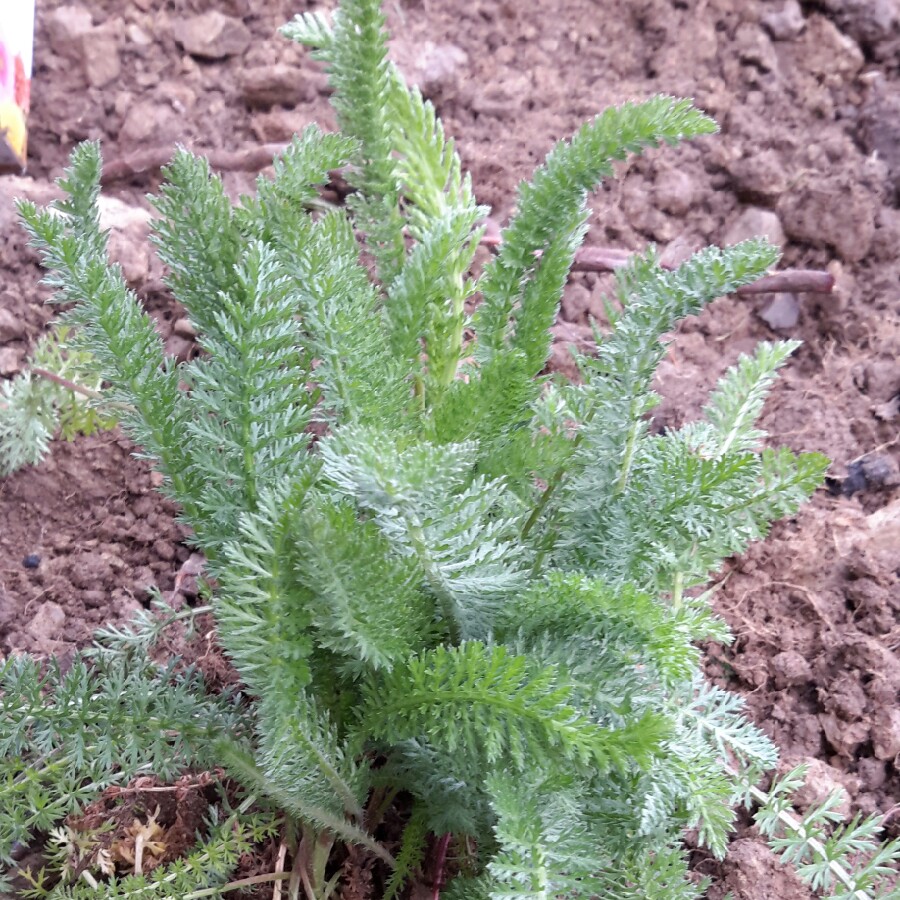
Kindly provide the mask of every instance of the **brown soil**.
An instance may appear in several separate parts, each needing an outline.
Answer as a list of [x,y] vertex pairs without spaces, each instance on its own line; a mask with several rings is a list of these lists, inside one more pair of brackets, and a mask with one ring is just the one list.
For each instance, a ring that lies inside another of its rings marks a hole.
[[[502,221],[513,208],[515,188],[554,142],[605,105],[662,92],[691,96],[721,122],[722,134],[673,151],[665,148],[629,165],[596,196],[589,244],[639,249],[651,241],[677,251],[737,239],[759,230],[784,243],[784,265],[826,268],[838,279],[836,294],[722,299],[681,328],[659,378],[661,424],[678,424],[696,415],[710,386],[729,364],[760,341],[788,335],[804,340],[775,391],[764,420],[774,442],[825,453],[833,460],[831,488],[721,573],[717,605],[738,636],[732,648],[710,647],[710,674],[746,696],[753,717],[779,742],[787,760],[816,759],[817,790],[842,783],[855,809],[893,813],[900,799],[900,685],[898,427],[900,332],[900,4],[895,0],[775,0],[555,0],[399,0],[389,4],[397,59],[433,99],[472,174],[479,198]],[[274,34],[299,6],[286,0],[87,1],[94,25],[88,32],[58,0],[40,2],[36,41],[29,179],[0,179],[0,374],[14,374],[49,318],[34,256],[26,250],[8,201],[14,194],[43,198],[77,140],[100,137],[107,160],[134,162],[136,152],[181,142],[200,151],[240,151],[283,140],[312,120],[333,128],[324,76],[305,54]],[[95,625],[124,617],[146,600],[148,584],[168,591],[189,553],[171,507],[153,492],[151,473],[129,454],[134,448],[116,433],[55,446],[49,461],[0,482],[0,651],[60,652],[86,641]],[[115,207],[114,248],[176,355],[191,353],[190,337],[141,242],[146,229],[143,194],[159,183],[154,170],[109,185],[108,192],[133,208]],[[710,897],[798,899],[806,894],[745,830]],[[589,315],[600,314],[604,277],[581,273],[572,278],[563,305],[555,363],[568,372],[564,341],[585,339]],[[185,18],[212,8],[241,19],[249,34],[231,34],[227,57],[202,60],[183,49]],[[228,171],[225,183],[234,195],[250,189],[256,172]],[[31,553],[41,557],[36,569],[22,565]]]

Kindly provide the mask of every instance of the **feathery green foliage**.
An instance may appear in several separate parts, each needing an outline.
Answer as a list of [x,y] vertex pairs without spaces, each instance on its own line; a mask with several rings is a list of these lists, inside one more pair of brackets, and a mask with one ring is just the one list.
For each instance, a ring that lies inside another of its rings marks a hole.
[[[661,96],[605,112],[554,148],[520,195],[501,248],[478,279],[470,270],[483,212],[430,103],[406,86],[387,56],[383,18],[377,0],[345,0],[331,21],[306,13],[284,29],[328,65],[342,135],[309,128],[290,145],[252,196],[233,207],[208,163],[180,150],[165,173],[154,236],[172,288],[199,333],[200,358],[182,366],[165,357],[152,323],[107,257],[96,211],[101,155],[90,143],[76,150],[55,211],[22,204],[21,213],[81,349],[88,350],[126,429],[158,468],[208,562],[218,640],[239,674],[246,697],[208,697],[194,675],[151,663],[151,646],[160,629],[145,616],[135,633],[107,628],[102,650],[63,676],[26,661],[8,662],[2,683],[0,789],[29,799],[29,812],[0,813],[0,851],[80,807],[101,787],[150,769],[160,775],[219,764],[266,810],[282,815],[297,879],[317,898],[335,887],[328,857],[336,840],[356,845],[381,860],[388,897],[428,871],[430,847],[452,834],[460,872],[446,895],[495,898],[609,897],[679,900],[697,896],[679,840],[688,827],[718,856],[726,851],[734,805],[775,761],[774,747],[743,715],[737,699],[704,683],[696,642],[729,634],[696,590],[725,558],[765,535],[771,521],[794,512],[822,480],[824,458],[765,448],[756,421],[777,369],[797,347],[791,342],[763,345],[724,376],[699,421],[662,435],[651,433],[652,379],[676,322],[766,273],[777,254],[761,241],[702,251],[674,271],[664,271],[652,250],[623,269],[595,353],[578,357],[583,383],[555,386],[542,376],[560,296],[586,224],[588,194],[627,154],[713,132],[713,122],[685,101]],[[380,842],[374,829],[398,795],[412,806],[397,860]],[[345,164],[356,191],[345,210],[317,211],[316,187]],[[871,827],[853,825],[824,846],[829,859],[855,853]],[[898,854],[891,845],[871,856],[875,876]],[[361,263],[357,231],[377,266],[374,277]],[[477,291],[482,301],[469,319],[465,304]],[[106,897],[132,896],[111,882]],[[826,885],[818,860],[807,871]],[[102,718],[87,698],[104,698]]]
[[[0,384],[0,476],[8,475],[24,466],[38,464],[49,451],[49,443],[56,433],[68,441],[80,434],[89,434],[114,427],[117,421],[109,406],[91,402],[92,394],[99,402],[101,382],[93,370],[90,354],[69,347],[70,328],[59,325],[39,341],[32,355],[30,368],[15,378]],[[45,373],[56,376],[56,380],[46,377]]]
[[119,653],[99,653],[91,663],[79,657],[64,675],[55,661],[45,666],[30,657],[11,657],[0,666],[0,752],[2,779],[0,783],[0,859],[7,863],[14,842],[26,842],[33,831],[46,830],[94,798],[107,786],[127,782],[134,774],[152,772],[163,778],[175,777],[188,766],[217,766],[216,743],[237,741],[252,728],[251,720],[233,697],[207,695],[198,676],[190,670],[181,671],[175,662],[163,666],[154,663],[143,653],[129,650]]
[[841,791],[835,792],[800,816],[793,811],[791,797],[803,784],[806,767],[800,766],[774,782],[767,795],[751,785],[747,786],[747,801],[762,803],[755,817],[757,825],[783,860],[795,866],[801,878],[828,900],[861,900],[868,897],[896,900],[900,895],[896,864],[900,856],[900,843],[897,839],[882,842],[883,816],[873,816],[863,819],[857,815],[848,823],[843,822],[843,815],[836,808],[845,800]]

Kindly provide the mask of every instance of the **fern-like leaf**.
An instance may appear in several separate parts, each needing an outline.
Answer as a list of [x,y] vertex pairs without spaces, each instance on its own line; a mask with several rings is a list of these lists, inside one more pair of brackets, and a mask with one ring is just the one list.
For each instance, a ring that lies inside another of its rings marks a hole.
[[321,509],[301,512],[293,533],[299,580],[314,598],[309,605],[320,644],[345,660],[346,671],[355,677],[373,668],[389,668],[412,648],[417,650],[429,644],[434,626],[434,611],[417,584],[418,569],[413,558],[392,554],[389,543],[373,522],[360,522],[352,505],[322,505]]
[[732,451],[753,450],[766,434],[754,427],[766,397],[774,381],[777,370],[800,345],[799,341],[784,341],[773,344],[764,342],[758,345],[753,356],[742,355],[738,361],[720,381],[704,410],[704,417],[717,431],[717,439],[714,445],[705,450],[721,457]]
[[[484,300],[475,318],[479,358],[486,362],[506,344],[524,351],[534,374],[545,364],[550,330],[562,290],[561,275],[567,272],[584,231],[587,192],[595,188],[601,178],[612,173],[612,162],[644,148],[716,131],[714,122],[683,100],[657,96],[641,104],[628,104],[609,110],[583,126],[569,141],[559,142],[530,182],[520,187],[517,214],[505,230],[499,255],[487,268],[479,284]],[[517,309],[528,275],[548,263],[537,259],[535,253],[549,251],[549,264],[558,270],[541,291],[531,288],[531,296]],[[510,337],[510,319],[515,320]]]
[[247,732],[247,720],[229,696],[207,697],[195,671],[178,672],[178,659],[162,667],[145,657],[131,653],[97,657],[90,665],[79,656],[64,675],[54,661],[43,668],[36,659],[12,656],[0,666],[0,803],[0,859],[8,860],[14,842],[28,842],[31,830],[45,830],[90,801],[106,786],[126,781],[138,772],[151,770],[163,778],[176,776],[189,764],[216,766],[216,747],[221,743],[231,743]]
[[309,658],[313,652],[311,598],[308,592],[298,581],[291,565],[293,522],[305,498],[311,473],[306,472],[307,482],[300,477],[293,488],[265,492],[258,499],[258,511],[245,513],[239,518],[235,539],[224,544],[212,571],[221,586],[215,608],[220,641],[246,684],[261,697],[275,690],[291,698],[311,682]]
[[180,375],[170,359],[165,358],[161,340],[152,321],[128,289],[118,266],[108,265],[105,235],[101,232],[96,201],[99,194],[101,159],[97,144],[83,144],[72,153],[72,164],[59,184],[68,194],[51,209],[39,210],[31,203],[19,203],[20,214],[34,246],[39,250],[50,272],[45,280],[55,291],[56,302],[75,304],[63,319],[76,327],[76,348],[84,347],[94,358],[98,376],[112,385],[107,394],[111,402],[123,404],[123,425],[150,458],[155,459],[167,477],[169,493],[182,504],[187,515],[197,519],[197,501],[202,491],[203,476],[193,470],[191,449],[184,443],[184,431],[192,416],[178,385]]
[[403,218],[399,209],[400,185],[397,165],[392,156],[394,129],[389,110],[391,72],[387,54],[387,37],[379,0],[346,0],[333,18],[333,35],[327,56],[329,80],[334,90],[333,104],[342,132],[357,141],[360,149],[356,155],[356,173],[351,175],[351,182],[361,191],[351,202],[358,224],[366,231],[370,246],[378,261],[382,281],[388,285],[400,270],[406,255],[403,234]]
[[558,675],[554,667],[532,670],[525,657],[511,656],[501,645],[493,648],[470,641],[452,649],[440,648],[411,658],[405,666],[396,666],[389,674],[363,682],[358,731],[380,742],[396,743],[426,734],[435,746],[477,757],[494,766],[503,759],[520,769],[546,761],[558,753],[574,764],[605,769],[630,763],[648,764],[664,731],[660,720],[650,715],[620,730],[608,730],[593,723],[570,705],[571,687],[557,682]]

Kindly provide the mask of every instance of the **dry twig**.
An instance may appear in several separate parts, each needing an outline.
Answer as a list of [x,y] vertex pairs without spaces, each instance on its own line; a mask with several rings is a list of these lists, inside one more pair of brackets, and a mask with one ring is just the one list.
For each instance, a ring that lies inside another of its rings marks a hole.
[[[170,162],[174,153],[170,145],[142,149],[105,164],[102,174],[103,184],[156,173]],[[211,149],[202,151],[208,158],[212,168],[225,171],[259,171],[272,164],[274,157],[284,151],[288,145],[281,143],[252,146],[241,150],[232,151]]]
[[31,366],[30,371],[32,374],[51,381],[71,391],[91,399],[97,399],[103,396],[101,393],[89,389],[53,372],[41,367]]
[[[753,284],[745,285],[736,291],[739,296],[773,292],[816,293],[831,293],[834,287],[834,278],[830,273],[816,270],[787,269],[763,277]],[[142,149],[105,164],[101,179],[104,184],[155,173],[168,164],[172,156],[171,146],[160,146]],[[274,157],[284,151],[288,145],[280,143],[269,143],[233,151],[215,149],[204,151],[212,168],[225,171],[259,171],[271,165]],[[576,254],[572,271],[609,272],[627,264],[633,253],[624,249],[608,247],[581,247]],[[485,223],[485,233],[480,243],[493,249],[501,244],[501,231],[497,222],[489,218]],[[672,268],[676,266],[663,264],[665,268]]]
[[[736,292],[740,296],[780,292],[807,293],[831,293],[835,284],[833,276],[826,271],[799,269],[787,269],[764,276],[753,283],[738,288]],[[582,247],[576,253],[572,271],[596,272],[612,272],[628,263],[634,254],[630,251],[608,247]],[[663,268],[674,269],[678,266],[663,262]],[[500,242],[491,240],[486,242],[489,246],[498,246]]]
[[282,885],[284,877],[284,868],[287,850],[286,842],[282,841],[279,848],[276,862],[275,875],[280,876],[275,882],[273,888],[272,900],[281,900],[282,894]]

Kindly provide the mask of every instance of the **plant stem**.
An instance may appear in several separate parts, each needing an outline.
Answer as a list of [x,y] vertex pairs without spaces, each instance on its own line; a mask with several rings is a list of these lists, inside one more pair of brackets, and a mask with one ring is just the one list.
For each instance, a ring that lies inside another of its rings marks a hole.
[[[802,838],[810,848],[823,859],[828,860],[828,868],[836,878],[847,888],[853,891],[851,896],[856,900],[872,900],[869,894],[861,890],[855,890],[856,882],[837,860],[829,860],[828,854],[824,845],[814,837],[808,836],[802,822],[785,810],[778,812],[777,817],[785,827]],[[767,794],[753,785],[749,789],[749,794],[763,806],[767,806],[772,799]]]
[[413,395],[417,402],[418,408],[424,417],[427,410],[424,378],[421,372],[418,372],[415,377],[414,384]]
[[310,855],[310,845],[316,838],[309,827],[303,827],[303,836],[299,843],[295,854],[290,885],[293,890],[289,893],[291,898],[295,897],[299,886],[298,882],[302,884],[307,900],[318,900],[315,889],[310,877],[312,862]]
[[324,896],[326,881],[326,869],[335,841],[334,835],[327,831],[323,831],[317,837],[313,846],[311,865],[312,879],[320,897]]
[[[555,472],[522,529],[521,540],[525,539],[535,524],[554,493],[563,480],[567,472],[566,464],[583,441],[583,429],[590,424],[594,417],[596,409],[591,407],[587,412],[580,424],[580,429],[572,440],[569,456],[564,464]],[[541,550],[532,573],[536,575],[545,552]]]
[[[290,873],[284,873],[284,867],[287,851],[287,843],[282,839],[279,849],[276,861],[276,874],[283,875],[285,879],[290,879]],[[273,888],[272,900],[281,900],[282,888],[282,881],[278,879]]]
[[365,827],[369,832],[373,832],[381,822],[385,814],[390,807],[399,792],[399,788],[390,788],[383,787],[375,790],[372,795],[365,813]]
[[553,494],[565,476],[565,469],[561,466],[553,475],[541,495],[537,503],[523,526],[520,537],[524,540],[528,535],[540,517],[541,514],[547,505]]
[[279,882],[287,880],[291,877],[290,873],[282,872],[275,872],[243,878],[217,887],[207,888],[189,893],[184,896],[183,900],[196,900],[200,898],[212,896],[226,892],[269,882]]
[[407,531],[412,547],[423,569],[429,586],[440,603],[442,613],[446,621],[446,626],[454,643],[459,642],[459,636],[454,599],[444,585],[441,575],[437,570],[428,548],[422,526],[416,522],[411,521],[408,517],[403,517],[406,519]]
[[684,578],[684,573],[680,570],[675,573],[671,600],[673,609],[678,610],[681,608],[683,600]]
[[616,484],[616,493],[620,494],[624,492],[630,475],[638,433],[640,426],[639,421],[633,421],[629,429],[625,450],[625,455],[622,464],[621,472]]
[[433,891],[432,900],[439,900],[440,896],[440,892],[444,883],[446,858],[451,836],[449,832],[442,835],[439,839],[436,846],[435,861],[435,871],[433,883]]
[[451,302],[451,317],[453,321],[453,330],[450,337],[450,345],[444,372],[441,373],[440,382],[443,386],[448,386],[456,376],[462,355],[463,335],[465,323],[465,288],[462,276],[457,274],[454,280],[454,290]]

